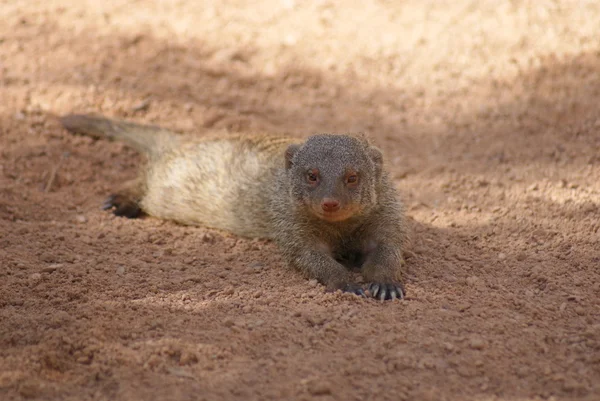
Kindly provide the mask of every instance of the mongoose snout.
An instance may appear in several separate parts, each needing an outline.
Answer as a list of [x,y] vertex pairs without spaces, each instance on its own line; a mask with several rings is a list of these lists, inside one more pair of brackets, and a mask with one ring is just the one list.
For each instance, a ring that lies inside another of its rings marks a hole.
[[329,213],[338,211],[340,207],[340,203],[338,200],[330,198],[324,198],[321,203],[322,210]]

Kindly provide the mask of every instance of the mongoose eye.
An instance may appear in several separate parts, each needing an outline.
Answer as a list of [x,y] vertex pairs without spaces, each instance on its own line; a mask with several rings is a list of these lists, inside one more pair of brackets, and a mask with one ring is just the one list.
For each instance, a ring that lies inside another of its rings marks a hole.
[[314,184],[318,182],[319,180],[318,171],[314,170],[311,170],[307,172],[307,176],[306,177],[308,182],[312,184]]
[[346,177],[346,183],[349,184],[354,184],[358,183],[358,176],[356,174],[352,174]]

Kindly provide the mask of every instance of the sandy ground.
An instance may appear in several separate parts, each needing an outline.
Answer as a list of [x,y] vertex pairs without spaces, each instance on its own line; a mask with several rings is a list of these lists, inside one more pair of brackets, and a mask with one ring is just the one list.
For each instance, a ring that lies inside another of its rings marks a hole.
[[[0,13],[0,399],[97,400],[499,400],[600,400],[600,4],[596,1],[299,1],[87,0],[22,1],[1,0]],[[230,237],[202,228],[191,228],[152,219],[128,220],[100,210],[99,205],[116,184],[134,176],[140,157],[122,145],[68,135],[52,116],[73,111],[101,113],[168,127],[199,136],[213,129],[283,133],[303,137],[316,132],[367,132],[386,152],[387,164],[406,203],[413,240],[408,252],[408,300],[383,303],[329,292],[284,266],[273,244]]]

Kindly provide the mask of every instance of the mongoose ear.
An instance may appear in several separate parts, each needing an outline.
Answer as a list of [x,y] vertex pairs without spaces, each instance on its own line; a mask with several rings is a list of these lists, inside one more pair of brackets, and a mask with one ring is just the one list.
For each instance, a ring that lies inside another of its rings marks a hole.
[[359,132],[359,133],[355,135],[355,138],[359,140],[362,144],[366,146],[370,146],[369,138],[368,137],[365,133],[361,132]]
[[290,144],[286,150],[285,155],[285,163],[286,169],[290,169],[292,165],[292,161],[293,157],[300,148],[302,146],[298,144]]
[[375,166],[376,172],[378,178],[381,176],[383,168],[383,155],[380,149],[377,148],[373,146],[369,147],[369,154]]

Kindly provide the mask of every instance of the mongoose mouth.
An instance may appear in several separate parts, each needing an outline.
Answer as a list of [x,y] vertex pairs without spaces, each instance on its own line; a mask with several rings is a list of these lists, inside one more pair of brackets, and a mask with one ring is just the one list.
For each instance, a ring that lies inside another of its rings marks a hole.
[[312,211],[314,215],[322,220],[329,222],[340,222],[348,219],[356,215],[358,211],[358,207],[347,207],[339,209],[335,211],[325,211],[320,207],[313,207]]

